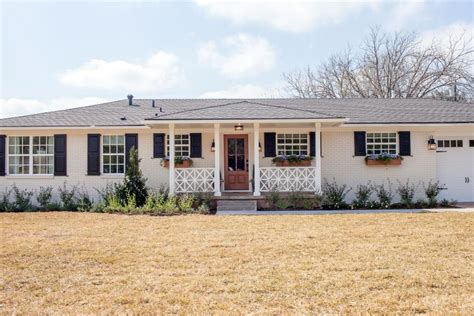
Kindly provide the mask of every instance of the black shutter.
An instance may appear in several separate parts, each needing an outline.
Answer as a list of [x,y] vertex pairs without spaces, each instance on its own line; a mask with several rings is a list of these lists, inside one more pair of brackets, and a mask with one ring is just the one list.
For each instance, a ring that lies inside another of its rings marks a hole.
[[100,138],[100,134],[88,134],[88,155],[87,174],[90,175],[100,175],[100,142],[101,144]]
[[267,157],[275,157],[276,155],[276,133],[264,133],[264,156]]
[[129,159],[130,151],[132,148],[133,146],[137,151],[138,149],[138,134],[125,134],[125,138],[126,162],[127,167],[129,164]]
[[310,143],[310,156],[315,157],[316,155],[315,138],[315,132],[311,132],[309,133]]
[[165,156],[165,134],[163,133],[156,133],[154,134],[153,135],[153,145],[154,143],[153,152],[153,157],[156,158],[164,158]]
[[202,134],[200,133],[191,133],[190,136],[190,157],[195,158],[201,158],[202,156]]
[[358,131],[354,132],[354,156],[366,156],[366,132],[361,131]]
[[401,131],[397,134],[399,134],[399,152],[400,156],[410,156],[411,154],[411,139],[410,132],[408,131]]
[[67,136],[64,134],[54,135],[54,176],[67,176]]
[[6,174],[6,135],[0,135],[0,176],[5,176]]

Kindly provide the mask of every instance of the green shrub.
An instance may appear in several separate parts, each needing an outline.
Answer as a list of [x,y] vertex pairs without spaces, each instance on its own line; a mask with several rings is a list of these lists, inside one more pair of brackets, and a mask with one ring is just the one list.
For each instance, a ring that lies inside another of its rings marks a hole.
[[388,181],[388,188],[385,187],[383,183],[380,185],[374,187],[375,192],[378,200],[378,207],[386,209],[390,208],[393,200],[392,185],[389,179]]
[[349,207],[345,201],[345,198],[352,188],[347,189],[347,185],[338,185],[335,181],[331,182],[324,180],[323,187],[323,205],[325,208],[336,209],[340,209]]
[[320,194],[317,194],[313,197],[309,198],[305,198],[303,201],[303,208],[307,210],[312,210],[317,209],[321,207],[322,197]]
[[266,197],[266,199],[270,208],[275,208],[278,202],[281,198],[281,197],[279,192],[272,189]]
[[290,207],[294,208],[298,208],[302,206],[304,200],[304,196],[301,192],[293,191],[289,193],[288,197],[288,201],[290,205]]
[[64,182],[62,187],[58,187],[59,194],[60,206],[62,210],[69,211],[77,211],[78,209],[76,193],[77,193],[77,186],[73,185],[70,190],[67,186],[66,182]]
[[447,208],[452,207],[456,207],[458,202],[455,200],[454,199],[450,200],[446,199],[443,199],[441,200],[439,205],[442,207]]
[[184,195],[179,196],[177,200],[178,207],[181,212],[193,212],[194,198],[192,195],[188,194],[184,194]]
[[82,212],[86,212],[91,211],[94,206],[94,202],[92,200],[89,196],[88,192],[85,190],[83,190],[79,195],[77,199],[77,210]]
[[434,207],[438,204],[437,199],[437,198],[443,187],[441,186],[439,181],[433,182],[430,180],[427,185],[423,184],[425,194],[428,200],[428,206],[430,207]]
[[370,203],[371,196],[374,190],[374,187],[370,182],[365,185],[361,184],[357,185],[355,194],[356,198],[353,202],[353,207],[358,208],[368,208]]
[[288,209],[290,206],[290,204],[288,200],[286,199],[279,199],[276,203],[275,205],[277,209],[282,210]]
[[404,184],[399,181],[399,185],[397,189],[397,191],[400,197],[400,203],[405,207],[413,207],[414,204],[413,201],[416,189],[416,188],[415,184],[410,183],[410,182],[409,178]]
[[14,198],[14,210],[19,211],[30,211],[34,210],[34,207],[31,201],[32,197],[34,194],[34,192],[27,189],[20,190],[16,185],[13,185],[13,189],[12,187]]
[[4,189],[6,190],[2,193],[0,201],[0,211],[13,211],[15,207],[14,208],[14,204],[10,202],[10,198],[12,191],[11,189]]
[[52,210],[53,203],[52,205],[51,201],[53,188],[51,186],[47,186],[47,187],[40,186],[39,190],[37,194],[36,199],[38,203],[40,206],[41,210]]
[[147,179],[143,176],[142,172],[139,166],[141,159],[138,158],[138,150],[134,147],[132,147],[129,153],[129,162],[126,168],[126,172],[123,185],[126,199],[130,196],[135,196],[136,204],[138,206],[142,206],[145,202],[148,194],[148,190],[146,184]]

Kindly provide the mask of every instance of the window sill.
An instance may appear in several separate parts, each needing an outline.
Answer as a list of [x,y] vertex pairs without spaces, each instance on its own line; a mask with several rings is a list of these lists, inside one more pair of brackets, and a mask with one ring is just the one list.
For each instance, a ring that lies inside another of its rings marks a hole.
[[125,174],[102,174],[101,177],[101,179],[123,179],[125,176]]
[[52,179],[56,176],[52,175],[8,175],[7,174],[6,179]]

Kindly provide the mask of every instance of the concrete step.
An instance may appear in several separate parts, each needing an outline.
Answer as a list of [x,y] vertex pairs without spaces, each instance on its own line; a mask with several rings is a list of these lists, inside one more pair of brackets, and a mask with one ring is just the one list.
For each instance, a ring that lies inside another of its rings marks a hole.
[[256,211],[257,209],[257,201],[255,200],[218,200],[217,203],[217,211]]

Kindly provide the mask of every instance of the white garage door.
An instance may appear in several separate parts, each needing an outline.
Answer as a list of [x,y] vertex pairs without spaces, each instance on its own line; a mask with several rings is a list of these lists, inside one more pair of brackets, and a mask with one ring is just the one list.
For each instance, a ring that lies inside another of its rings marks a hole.
[[445,185],[446,189],[441,192],[440,198],[454,199],[460,202],[469,202],[474,201],[474,141],[472,138],[458,137],[438,137],[437,162],[437,172],[440,183]]

